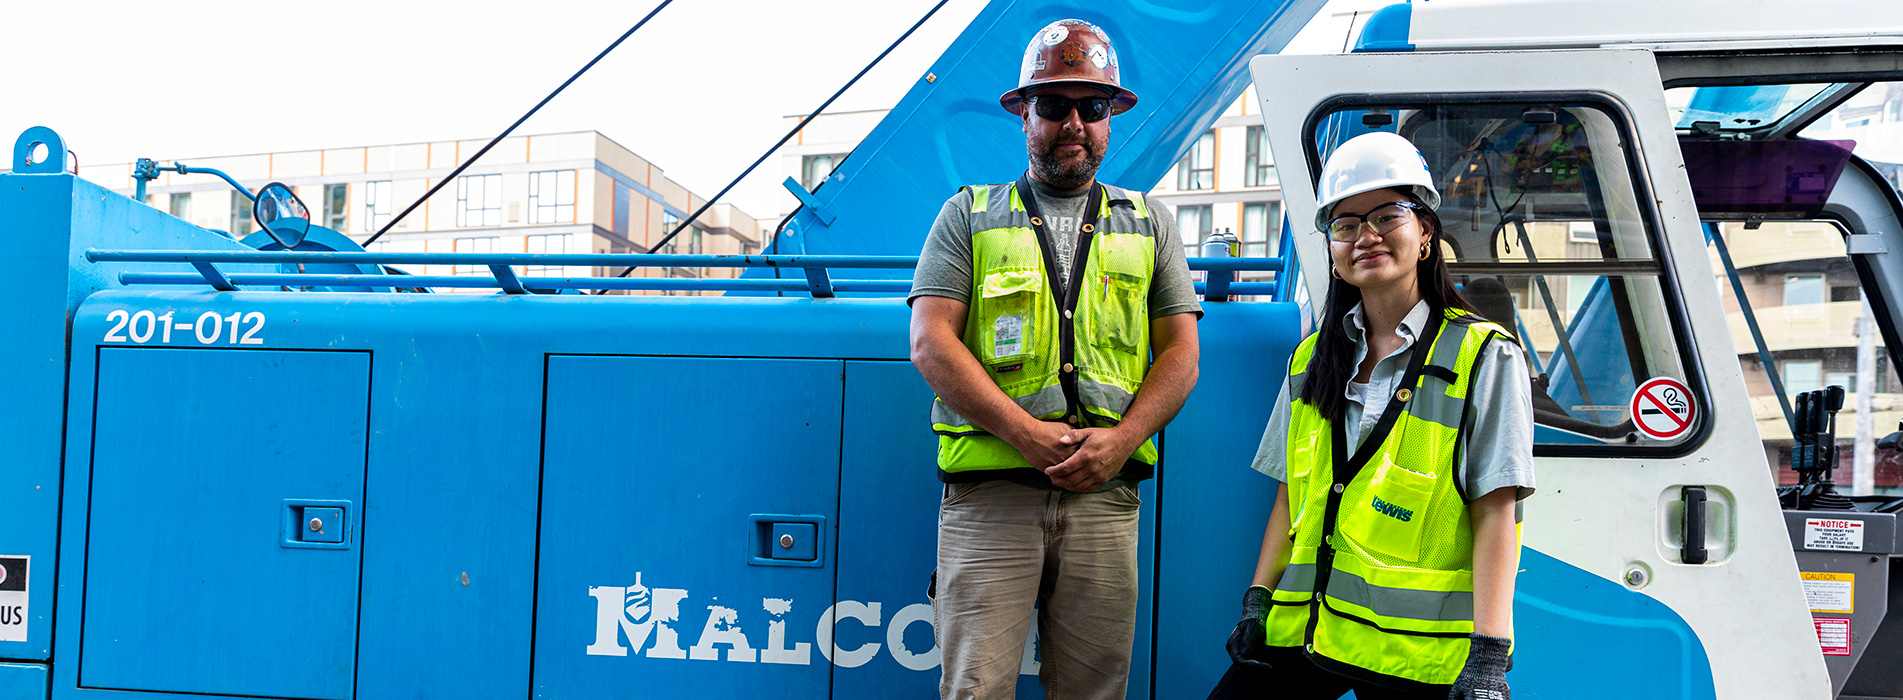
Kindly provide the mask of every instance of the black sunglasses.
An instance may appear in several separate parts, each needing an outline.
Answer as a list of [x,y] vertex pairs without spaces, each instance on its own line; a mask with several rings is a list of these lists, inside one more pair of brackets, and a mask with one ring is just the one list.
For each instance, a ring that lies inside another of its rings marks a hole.
[[1109,117],[1112,100],[1107,97],[1090,97],[1077,99],[1054,95],[1032,95],[1023,99],[1033,105],[1038,116],[1046,120],[1061,121],[1067,118],[1074,107],[1083,122],[1097,122]]

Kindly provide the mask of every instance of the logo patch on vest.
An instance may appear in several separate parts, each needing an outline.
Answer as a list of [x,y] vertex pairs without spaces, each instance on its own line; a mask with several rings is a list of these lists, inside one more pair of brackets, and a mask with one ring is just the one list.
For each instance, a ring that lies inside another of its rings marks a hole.
[[1000,358],[1024,354],[1024,330],[1025,320],[1022,314],[1000,316],[994,323],[993,336],[993,358]]
[[1396,519],[1403,522],[1411,521],[1413,511],[1382,500],[1377,496],[1373,496],[1371,504],[1372,508],[1382,514]]

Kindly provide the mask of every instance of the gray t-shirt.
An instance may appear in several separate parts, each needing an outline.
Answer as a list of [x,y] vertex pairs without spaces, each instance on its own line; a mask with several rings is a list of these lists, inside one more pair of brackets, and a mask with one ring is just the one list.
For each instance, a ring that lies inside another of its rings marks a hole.
[[[970,226],[971,193],[966,189],[949,199],[943,206],[924,243],[907,304],[921,296],[940,296],[969,304],[973,283],[973,255]],[[1155,262],[1148,301],[1151,319],[1181,313],[1203,315],[1177,234],[1175,217],[1167,207],[1146,197],[1145,201],[1155,240]],[[1056,190],[1032,179],[1034,200],[1048,227],[1061,279],[1068,279],[1088,201],[1089,190],[1071,191]],[[1027,473],[1007,476],[1011,481],[1055,489],[1046,477]],[[1105,491],[1127,481],[1113,478],[1096,490]]]
[[[972,196],[966,189],[945,202],[924,243],[907,304],[920,296],[938,296],[969,303],[973,281],[970,218]],[[1181,313],[1202,314],[1178,235],[1175,217],[1165,205],[1145,198],[1155,240],[1155,263],[1149,297],[1149,316],[1155,318]],[[1068,279],[1088,200],[1088,190],[1074,191],[1054,190],[1033,179],[1033,196],[1047,223],[1061,279]]]
[[[1504,487],[1516,486],[1518,500],[1532,495],[1535,486],[1532,462],[1533,426],[1530,379],[1523,350],[1511,342],[1490,342],[1476,359],[1465,435],[1459,456],[1464,490],[1470,500]],[[1429,305],[1423,300],[1412,309],[1396,330],[1404,341],[1398,350],[1378,361],[1366,385],[1351,383],[1343,389],[1348,402],[1344,417],[1345,424],[1354,427],[1354,445],[1357,450],[1382,414],[1401,381],[1418,331],[1428,322]],[[1279,481],[1286,481],[1286,441],[1288,429],[1289,384],[1285,378],[1251,467]],[[1341,321],[1356,345],[1356,366],[1368,356],[1362,307],[1357,304]]]

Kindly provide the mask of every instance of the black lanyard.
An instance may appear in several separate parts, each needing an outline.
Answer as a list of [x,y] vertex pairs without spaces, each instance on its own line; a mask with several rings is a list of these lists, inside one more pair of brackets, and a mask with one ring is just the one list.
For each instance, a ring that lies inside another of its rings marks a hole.
[[[1317,563],[1313,592],[1314,606],[1318,607],[1327,589],[1335,553],[1331,540],[1337,520],[1343,495],[1347,486],[1381,448],[1408,402],[1392,396],[1379,420],[1356,452],[1348,456],[1344,422],[1346,417],[1330,421],[1331,440],[1332,479],[1322,522],[1322,535],[1317,554]],[[1417,336],[1400,387],[1412,393],[1445,321],[1445,311],[1429,306],[1431,321],[1426,332]],[[1312,645],[1314,631],[1319,618],[1319,610],[1311,608],[1305,641]]]
[[1088,197],[1085,218],[1092,222],[1080,225],[1080,234],[1071,261],[1068,284],[1061,279],[1051,235],[1036,202],[1036,192],[1026,172],[1015,185],[1037,238],[1053,300],[1057,308],[1056,318],[1059,331],[1059,376],[1067,407],[1065,420],[1073,425],[1081,425],[1081,411],[1074,353],[1074,328],[1071,317],[1074,313],[1080,293],[1086,264],[1095,232],[1101,227],[1102,219],[1099,215],[1104,189],[1101,185],[1093,184]]

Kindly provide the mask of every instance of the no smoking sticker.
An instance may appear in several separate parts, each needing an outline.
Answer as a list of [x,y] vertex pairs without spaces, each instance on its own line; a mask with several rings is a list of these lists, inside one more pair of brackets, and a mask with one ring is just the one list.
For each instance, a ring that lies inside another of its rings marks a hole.
[[1640,385],[1631,398],[1628,409],[1637,430],[1647,437],[1657,440],[1671,440],[1685,435],[1696,420],[1697,408],[1688,388],[1683,382],[1671,377],[1656,377]]

